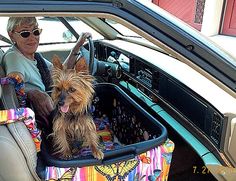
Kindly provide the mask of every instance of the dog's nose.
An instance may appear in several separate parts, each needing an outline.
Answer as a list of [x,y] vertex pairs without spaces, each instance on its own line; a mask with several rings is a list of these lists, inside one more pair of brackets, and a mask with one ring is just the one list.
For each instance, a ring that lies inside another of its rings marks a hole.
[[62,100],[58,102],[59,107],[60,106],[63,106],[64,104],[64,100],[63,102]]
[[62,89],[60,96],[59,97],[58,104],[59,106],[63,106],[65,104],[66,92],[63,90]]

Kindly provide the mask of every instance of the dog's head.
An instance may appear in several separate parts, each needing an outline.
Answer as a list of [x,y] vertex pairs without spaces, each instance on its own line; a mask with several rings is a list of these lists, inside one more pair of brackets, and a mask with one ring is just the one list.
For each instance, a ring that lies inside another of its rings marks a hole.
[[93,95],[94,91],[93,86],[94,77],[89,74],[88,65],[87,67],[86,61],[83,57],[78,60],[76,64],[74,69],[67,69],[64,65],[63,66],[59,57],[55,55],[53,58],[53,64],[52,77],[53,83],[52,98],[54,102],[54,105],[58,107],[58,108],[61,113],[65,113],[70,112],[74,114],[78,113],[82,113],[87,110],[88,105],[90,105]]

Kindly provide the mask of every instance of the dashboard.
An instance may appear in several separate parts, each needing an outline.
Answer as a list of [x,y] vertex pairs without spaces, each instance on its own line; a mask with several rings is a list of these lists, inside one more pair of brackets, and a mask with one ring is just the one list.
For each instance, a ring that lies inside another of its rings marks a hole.
[[[158,66],[156,62],[161,61],[159,57],[155,57],[156,60],[155,65],[152,60],[148,58],[151,55],[145,51],[139,55],[133,51],[131,51],[127,48],[119,45],[119,41],[112,44],[104,41],[97,41],[95,44],[95,54],[96,58],[103,61],[116,63],[120,65],[122,72],[122,80],[124,80],[135,87],[150,99],[152,102],[157,104],[167,111],[173,116],[177,118],[178,122],[182,124],[186,128],[195,136],[199,138],[205,145],[208,145],[208,149],[213,151],[216,150],[221,152],[224,148],[227,123],[227,119],[221,111],[220,111],[200,95],[184,84],[174,76],[176,74],[171,75],[169,71],[164,69],[162,65]],[[175,71],[182,71],[173,65],[172,70]],[[166,60],[164,64],[168,65]],[[111,79],[110,81],[117,80],[115,79]],[[162,52],[160,56],[164,56]],[[118,80],[121,77],[117,77]]]

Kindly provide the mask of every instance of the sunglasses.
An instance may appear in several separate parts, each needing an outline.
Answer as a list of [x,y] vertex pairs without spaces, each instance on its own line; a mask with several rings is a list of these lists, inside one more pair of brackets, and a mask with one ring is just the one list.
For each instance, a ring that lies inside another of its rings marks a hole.
[[25,30],[24,30],[20,32],[14,32],[19,35],[23,38],[28,38],[29,37],[31,33],[35,36],[39,36],[41,34],[42,30],[43,29],[38,28],[31,31]]

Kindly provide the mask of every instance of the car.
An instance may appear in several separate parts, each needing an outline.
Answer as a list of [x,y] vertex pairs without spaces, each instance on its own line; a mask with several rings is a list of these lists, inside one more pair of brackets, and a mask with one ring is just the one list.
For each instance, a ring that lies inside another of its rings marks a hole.
[[[64,60],[82,32],[91,32],[92,39],[88,40],[84,46],[85,55],[90,61],[91,72],[96,78],[96,90],[106,103],[112,107],[113,101],[118,99],[124,102],[124,110],[128,111],[127,116],[134,114],[142,120],[140,124],[131,122],[132,118],[122,118],[129,120],[124,129],[134,126],[126,136],[134,135],[141,130],[144,135],[146,125],[151,131],[147,133],[152,135],[152,139],[129,144],[129,139],[125,141],[125,151],[107,152],[107,157],[102,161],[91,159],[62,160],[51,157],[46,142],[42,142],[42,154],[36,153],[34,145],[26,127],[23,123],[4,124],[0,126],[0,143],[5,146],[0,151],[0,178],[4,180],[54,180],[59,180],[83,168],[92,168],[100,173],[99,178],[103,176],[108,180],[122,179],[139,180],[160,180],[164,179],[173,180],[233,180],[236,173],[236,73],[236,60],[212,41],[170,14],[150,2],[142,0],[91,0],[87,1],[69,0],[65,1],[47,0],[5,0],[0,1],[1,37],[0,47],[4,57],[4,52],[12,45],[6,31],[7,18],[13,16],[35,16],[43,30],[38,50],[46,59],[51,60],[55,53]],[[170,151],[161,155],[168,158],[167,167],[145,172],[146,175],[138,175],[136,167],[138,163],[146,163],[155,162],[160,164],[158,160],[152,160],[146,155],[145,160],[142,154],[151,149],[157,148],[164,149],[162,145],[168,143]],[[18,109],[20,104],[15,99],[15,89],[11,86],[2,85],[1,110]],[[55,167],[62,168],[70,168],[65,173],[50,177],[48,170]],[[109,106],[100,105],[109,116],[112,111]],[[134,169],[137,177],[128,177]],[[134,163],[133,159],[137,157],[142,161]],[[129,174],[124,166],[130,166]],[[121,122],[117,126],[125,123]],[[95,181],[98,176],[93,178]]]

